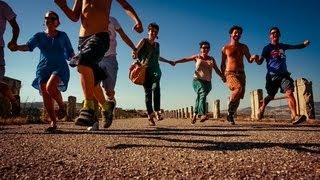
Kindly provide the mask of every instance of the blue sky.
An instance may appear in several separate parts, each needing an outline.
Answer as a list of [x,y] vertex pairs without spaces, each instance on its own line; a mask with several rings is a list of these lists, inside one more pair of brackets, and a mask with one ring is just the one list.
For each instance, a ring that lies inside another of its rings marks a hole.
[[[278,26],[282,33],[281,42],[292,44],[302,43],[307,38],[311,41],[311,46],[301,50],[290,50],[286,52],[288,69],[292,74],[293,79],[304,77],[312,81],[315,101],[320,101],[319,58],[320,38],[319,34],[320,30],[318,22],[320,2],[316,0],[262,0],[258,1],[254,0],[231,1],[215,0],[128,0],[134,8],[142,21],[145,29],[150,22],[157,22],[160,26],[159,39],[161,56],[171,60],[199,53],[198,43],[203,40],[211,42],[211,54],[220,66],[221,58],[221,47],[229,41],[228,29],[233,25],[241,25],[244,29],[241,41],[249,46],[251,53],[260,55],[263,47],[269,43],[268,34],[269,27]],[[77,46],[79,23],[73,23],[58,9],[53,0],[5,0],[18,15],[17,19],[21,30],[18,43],[24,43],[37,32],[44,30],[43,19],[45,12],[49,10],[56,11],[60,16],[61,25],[59,29],[67,33],[76,52]],[[195,94],[192,88],[192,77],[194,70],[194,63],[190,62],[185,64],[179,64],[175,67],[165,64],[161,64],[163,75],[161,81],[161,103],[163,109],[170,109],[186,107],[194,104]],[[17,52],[13,53],[5,48],[6,69],[6,75],[22,81],[21,97],[23,102],[43,101],[36,89],[32,88],[31,84],[35,76],[35,70],[39,60],[39,49],[32,52]],[[145,109],[143,88],[132,84],[128,79],[128,69],[131,62],[131,50],[118,37],[118,53],[119,69],[116,90],[118,106],[125,108]],[[245,62],[245,68],[247,77],[246,96],[239,107],[245,107],[250,106],[249,92],[259,88],[264,89],[265,83],[266,65],[249,64]],[[147,36],[146,28],[142,34],[137,34],[132,30],[133,22],[120,7],[118,3],[114,0],[111,14],[118,19],[127,35],[136,43],[142,38]],[[214,99],[220,99],[222,108],[226,107],[229,90],[214,73],[213,78],[213,89],[207,98],[211,105]],[[83,98],[78,74],[75,69],[71,69],[71,76],[68,90],[62,94],[65,100],[70,95],[75,95],[80,102]],[[11,37],[11,28],[8,24],[4,37],[7,44]],[[284,105],[286,102],[278,102],[273,105]],[[68,0],[69,7],[73,4],[73,0]]]

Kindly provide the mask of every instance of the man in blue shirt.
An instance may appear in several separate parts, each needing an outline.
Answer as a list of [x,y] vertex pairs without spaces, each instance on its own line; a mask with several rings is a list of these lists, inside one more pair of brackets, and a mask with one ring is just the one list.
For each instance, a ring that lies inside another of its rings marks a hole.
[[280,93],[285,93],[286,98],[288,102],[289,107],[291,111],[291,116],[293,120],[293,124],[297,124],[301,123],[306,120],[305,116],[298,116],[296,112],[296,102],[293,94],[294,88],[293,80],[290,76],[291,73],[288,72],[286,62],[286,58],[285,51],[289,49],[301,49],[307,47],[310,43],[310,41],[306,40],[301,44],[295,45],[284,44],[279,42],[281,34],[279,28],[273,26],[270,30],[270,39],[271,43],[264,47],[260,58],[257,62],[260,66],[266,58],[267,67],[266,84],[266,88],[268,96],[264,98],[264,99],[257,118],[262,119],[266,107],[269,102],[273,100],[280,87]]

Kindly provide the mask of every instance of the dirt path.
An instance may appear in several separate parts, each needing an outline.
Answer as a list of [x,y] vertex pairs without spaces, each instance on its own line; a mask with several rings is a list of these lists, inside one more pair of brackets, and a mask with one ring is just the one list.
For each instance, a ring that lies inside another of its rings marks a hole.
[[110,129],[93,132],[88,132],[82,127],[75,126],[71,123],[59,123],[60,133],[56,134],[43,134],[44,125],[0,126],[0,179],[7,179],[76,179],[116,179],[161,179],[193,179],[249,179],[300,179],[320,179],[320,125],[309,125],[293,126],[287,123],[253,123],[239,122],[235,127],[223,122],[210,120],[204,123],[190,124],[189,120],[166,119],[158,123],[157,127],[149,127],[145,119],[128,119],[126,120],[116,120]]

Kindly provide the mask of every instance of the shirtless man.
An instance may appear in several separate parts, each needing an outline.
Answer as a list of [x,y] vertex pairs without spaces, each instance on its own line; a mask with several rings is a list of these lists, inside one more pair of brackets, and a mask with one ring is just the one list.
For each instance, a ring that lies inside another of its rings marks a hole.
[[229,31],[230,37],[230,43],[226,45],[222,48],[222,53],[221,72],[225,75],[227,84],[231,92],[230,101],[228,107],[228,113],[227,120],[230,124],[235,125],[234,119],[234,115],[236,112],[240,102],[240,99],[243,99],[245,91],[246,76],[245,75],[244,69],[243,56],[245,56],[249,63],[251,63],[260,57],[256,55],[251,55],[247,46],[239,42],[243,31],[241,27],[237,26],[232,26]]
[[291,116],[293,120],[293,124],[298,124],[304,122],[307,118],[304,116],[298,116],[296,110],[296,102],[293,94],[294,88],[293,80],[290,76],[291,73],[288,72],[286,62],[286,58],[285,51],[291,49],[301,49],[307,47],[310,43],[310,41],[306,40],[302,43],[297,45],[292,45],[280,43],[280,31],[278,27],[272,27],[269,32],[270,43],[263,48],[262,54],[260,58],[257,62],[259,65],[263,63],[264,59],[266,60],[267,66],[266,85],[267,95],[264,99],[257,118],[261,119],[263,118],[264,112],[267,105],[270,101],[274,99],[274,97],[280,88],[280,92],[285,94],[289,107],[291,111]]
[[[70,60],[70,65],[74,67],[77,66],[85,99],[83,108],[81,109],[79,117],[76,120],[76,125],[91,126],[98,121],[95,114],[94,105],[94,99],[97,99],[102,109],[102,120],[110,126],[112,122],[112,111],[113,109],[111,104],[107,102],[104,96],[99,82],[106,78],[105,74],[98,64],[102,59],[109,48],[109,39],[108,28],[110,11],[112,0],[75,0],[73,9],[70,9],[67,5],[66,0],[54,0],[57,5],[61,8],[68,18],[75,22],[81,19],[81,23],[79,35],[79,53]],[[135,22],[134,29],[140,33],[143,31],[142,24],[134,10],[126,0],[115,0],[124,8],[126,12]]]

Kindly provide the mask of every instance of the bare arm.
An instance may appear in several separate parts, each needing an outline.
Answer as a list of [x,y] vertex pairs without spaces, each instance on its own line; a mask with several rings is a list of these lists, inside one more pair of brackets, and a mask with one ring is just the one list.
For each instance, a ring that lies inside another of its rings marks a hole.
[[214,69],[216,73],[220,76],[223,82],[227,81],[225,79],[224,73],[223,75],[222,73],[218,67],[215,60],[213,58],[214,64],[213,69]]
[[175,65],[175,62],[168,60],[162,57],[159,57],[159,61],[167,63],[173,66]]
[[263,56],[259,56],[259,57],[256,61],[257,64],[260,65],[262,64],[265,58]]
[[251,54],[248,47],[245,45],[244,46],[244,54],[248,62],[250,63],[254,62],[257,57],[254,55],[251,56]]
[[67,5],[66,0],[54,0],[54,1],[66,15],[69,19],[75,22],[77,22],[79,20],[81,12],[82,4],[82,0],[75,0],[75,2],[73,8],[74,9],[70,9]]
[[138,16],[135,11],[129,3],[125,0],[117,0],[119,3],[124,9],[129,16],[134,20],[135,24],[134,29],[139,33],[143,32],[143,27],[141,22]]
[[301,49],[307,47],[310,43],[310,41],[309,40],[305,40],[303,43],[295,45],[287,45],[287,49]]
[[120,29],[118,29],[116,30],[120,36],[123,41],[134,51],[136,51],[136,48],[134,44],[131,40],[125,33],[121,27]]
[[11,25],[12,29],[12,36],[11,40],[8,44],[8,48],[12,51],[15,51],[17,45],[17,41],[20,31],[19,25],[17,24],[16,19],[17,18],[14,18],[10,20],[9,23]]
[[222,49],[222,54],[221,67],[220,67],[222,75],[223,74],[225,74],[226,64],[227,57],[224,51],[224,46]]
[[23,45],[17,45],[17,50],[20,51],[30,51],[29,47],[25,44]]
[[174,61],[175,64],[188,62],[192,61],[196,61],[195,60],[197,56],[198,55],[192,55],[194,56],[187,57]]

